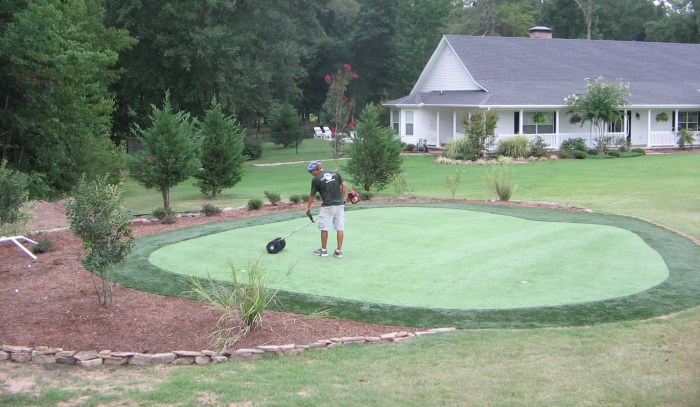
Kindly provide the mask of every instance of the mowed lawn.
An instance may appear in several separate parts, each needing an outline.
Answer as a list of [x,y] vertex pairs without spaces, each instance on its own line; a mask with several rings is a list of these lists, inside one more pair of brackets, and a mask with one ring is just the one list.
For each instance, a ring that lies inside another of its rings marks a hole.
[[[465,330],[446,335],[423,337],[399,344],[339,348],[286,357],[202,367],[164,368],[114,368],[89,371],[72,368],[51,369],[25,364],[0,364],[0,405],[204,405],[287,406],[373,405],[438,406],[468,405],[489,406],[700,406],[700,307],[661,318],[570,328]],[[517,165],[512,171],[517,188],[512,200],[555,202],[589,208],[599,212],[638,217],[671,227],[695,239],[700,239],[700,154],[675,154],[604,160],[560,160]],[[461,172],[456,198],[492,199],[485,182],[486,166],[435,165],[428,156],[414,156],[405,158],[404,171],[412,196],[450,198],[445,176]],[[306,192],[310,178],[301,163],[275,167],[249,167],[244,181],[230,192],[233,202],[263,197],[266,190],[288,195]],[[127,183],[127,205],[142,213],[151,211],[159,204],[143,206],[145,195],[159,197],[158,191],[145,193]],[[31,389],[11,396],[2,390],[11,379],[13,383],[34,383]],[[188,195],[192,209],[202,202],[183,185],[173,196],[176,201]],[[397,193],[390,189],[378,195],[393,196]]]

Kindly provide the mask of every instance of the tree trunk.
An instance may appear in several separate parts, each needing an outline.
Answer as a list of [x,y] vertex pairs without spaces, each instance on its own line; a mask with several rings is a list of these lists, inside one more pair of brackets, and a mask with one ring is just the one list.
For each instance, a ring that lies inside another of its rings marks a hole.
[[170,207],[169,186],[167,183],[164,183],[161,188],[162,195],[163,199],[163,205],[166,209]]

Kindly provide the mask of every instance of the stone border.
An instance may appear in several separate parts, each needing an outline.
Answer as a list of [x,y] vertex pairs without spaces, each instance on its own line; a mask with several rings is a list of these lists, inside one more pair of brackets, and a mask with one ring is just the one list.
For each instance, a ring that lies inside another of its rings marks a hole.
[[286,344],[282,345],[263,345],[253,348],[229,349],[219,352],[207,350],[197,351],[177,351],[149,354],[130,352],[114,352],[110,350],[94,351],[66,351],[61,348],[51,348],[44,346],[33,348],[21,346],[5,345],[0,346],[0,362],[9,362],[43,364],[63,364],[91,368],[103,365],[130,365],[137,366],[160,365],[204,365],[221,363],[238,360],[261,359],[264,355],[285,356],[298,355],[308,350],[321,349],[328,349],[345,346],[403,342],[412,338],[457,331],[454,327],[433,329],[413,333],[404,331],[394,332],[376,336],[339,337],[316,341],[307,345]]

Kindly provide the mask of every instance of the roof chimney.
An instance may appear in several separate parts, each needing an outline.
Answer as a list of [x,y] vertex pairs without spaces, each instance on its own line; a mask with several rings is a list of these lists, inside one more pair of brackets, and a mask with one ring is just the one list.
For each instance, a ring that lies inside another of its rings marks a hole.
[[549,39],[553,38],[552,29],[548,27],[542,26],[536,26],[529,29],[529,37],[532,38],[545,39]]

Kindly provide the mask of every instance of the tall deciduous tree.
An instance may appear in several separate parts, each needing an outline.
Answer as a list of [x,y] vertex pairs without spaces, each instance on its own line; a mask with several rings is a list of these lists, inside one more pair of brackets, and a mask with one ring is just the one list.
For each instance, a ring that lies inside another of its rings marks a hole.
[[[24,172],[33,173],[33,179],[42,179],[46,186],[45,192],[66,192],[75,187],[81,174],[87,171],[89,175],[104,172],[119,173],[122,169],[112,165],[120,163],[119,154],[108,141],[114,104],[107,86],[118,77],[114,66],[119,52],[129,47],[133,42],[125,31],[105,28],[103,24],[104,7],[102,0],[30,0],[25,2],[15,2],[2,10],[4,21],[0,22],[0,107],[2,114],[0,118],[0,159],[6,158],[10,165]],[[96,169],[94,162],[102,163]]]
[[365,191],[369,191],[373,188],[382,191],[393,178],[401,173],[402,158],[401,153],[403,149],[402,144],[391,128],[381,126],[379,118],[380,114],[378,105],[368,104],[362,111],[358,121],[356,138],[350,146],[351,158],[344,170],[354,184],[358,185]]
[[606,83],[604,78],[599,77],[594,80],[587,78],[586,90],[582,95],[575,94],[569,95],[565,100],[569,107],[568,112],[572,117],[576,117],[582,125],[587,122],[591,124],[594,130],[597,134],[598,147],[602,152],[606,145],[605,134],[607,125],[623,118],[624,116],[624,108],[628,103],[627,98],[629,95],[629,84],[623,83],[619,81],[612,83]]
[[300,61],[308,54],[308,32],[318,32],[317,15],[325,2],[313,0],[278,1],[274,0],[238,1],[185,0],[176,2],[164,0],[110,0],[108,23],[128,29],[140,42],[120,59],[120,64],[127,73],[116,89],[119,96],[118,129],[125,134],[132,122],[142,123],[148,111],[148,106],[156,102],[166,89],[170,89],[173,106],[188,111],[196,117],[201,117],[211,98],[217,96],[224,112],[232,113],[244,123],[255,121],[267,115],[272,103],[278,100],[295,101],[300,98],[299,84],[306,72]]
[[157,188],[162,194],[164,208],[170,208],[170,188],[194,175],[200,167],[199,154],[201,143],[195,133],[194,122],[191,118],[189,113],[182,111],[174,111],[167,92],[162,110],[152,105],[152,113],[149,117],[151,124],[150,128],[136,128],[137,135],[144,146],[142,150],[130,157],[130,174],[147,189]]
[[529,30],[534,24],[536,13],[535,2],[531,0],[461,0],[457,2],[459,6],[454,10],[449,31],[454,34],[497,36],[526,36]]
[[205,112],[205,117],[199,133],[202,141],[201,168],[195,173],[196,183],[202,193],[214,197],[221,193],[223,189],[232,188],[241,180],[244,172],[243,165],[245,159],[243,155],[244,140],[246,129],[234,117],[224,115],[221,105],[217,100],[213,99],[210,109]]

